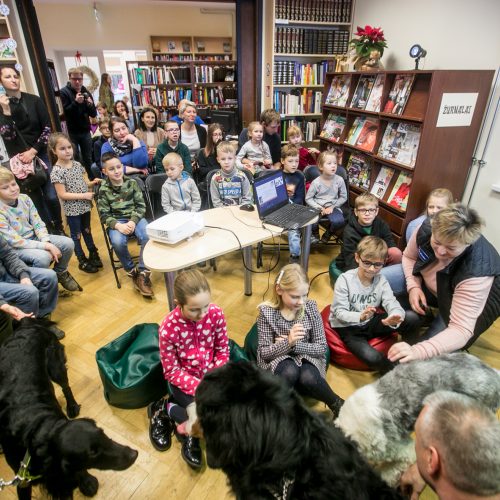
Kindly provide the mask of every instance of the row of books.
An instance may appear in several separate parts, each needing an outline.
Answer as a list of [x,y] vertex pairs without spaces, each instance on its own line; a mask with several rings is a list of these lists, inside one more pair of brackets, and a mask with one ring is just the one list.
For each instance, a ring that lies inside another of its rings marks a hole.
[[195,83],[206,83],[223,82],[227,80],[230,81],[235,81],[235,67],[231,66],[195,65],[194,68]]
[[[419,125],[401,122],[401,123],[389,121],[386,127],[377,153],[379,157],[399,163],[411,168],[415,166],[421,134],[421,129]],[[379,127],[379,119],[371,117],[356,116],[343,142],[368,152],[373,152]],[[346,123],[346,117],[330,113],[325,121],[320,137],[336,142],[340,142]]]
[[324,82],[324,77],[328,70],[329,64],[326,60],[312,64],[304,64],[293,61],[275,61],[274,66],[274,78],[273,80],[275,85],[322,85]]
[[[385,81],[385,74],[374,75],[368,74],[360,77],[348,105],[351,108],[377,112],[382,111],[386,113],[401,115],[403,112],[410,95],[415,76],[412,74],[400,74],[396,75],[384,107],[382,108],[382,98]],[[347,107],[351,84],[351,75],[345,74],[333,76],[325,104],[341,107]]]
[[180,83],[189,83],[191,78],[190,66],[145,66],[143,67],[133,68],[129,73],[129,79],[131,84],[140,85],[175,84]]
[[349,22],[351,11],[351,0],[276,0],[275,9],[275,14],[277,19],[289,20],[306,21],[327,22],[334,23]]
[[282,114],[303,114],[314,113],[321,114],[322,91],[318,91],[314,92],[310,89],[304,89],[301,91],[298,89],[293,89],[290,93],[279,91],[274,91],[274,109]]
[[[373,185],[371,185],[371,174],[372,166],[369,159],[359,154],[352,154],[349,159],[347,166],[348,179],[350,184],[369,191],[380,199],[384,198],[388,188],[396,172],[392,167],[381,166]],[[404,171],[400,171],[386,202],[390,205],[401,210],[406,210],[412,179],[412,174]]]
[[151,105],[157,107],[164,107],[177,106],[178,101],[185,98],[191,100],[192,100],[192,92],[190,89],[180,88],[171,89],[145,88],[139,89],[132,87],[132,103],[133,107]]
[[275,28],[275,44],[274,49],[276,53],[297,54],[343,54],[347,52],[349,41],[349,31],[345,30],[341,30],[302,28],[278,27]]
[[[193,54],[171,54],[165,53],[163,54],[153,54],[153,60],[158,61],[193,61]],[[217,55],[213,54],[209,55],[197,54],[196,59],[198,61],[228,61],[232,60],[232,54],[223,54]]]
[[196,88],[194,94],[194,102],[197,104],[209,105],[213,104],[220,105],[233,104],[237,103],[237,90],[235,86],[229,86],[231,87],[201,88]]
[[286,132],[288,128],[293,125],[299,127],[301,130],[304,141],[311,142],[315,140],[317,136],[317,132],[319,128],[319,120],[306,120],[298,118],[299,119],[287,119],[281,120],[281,126],[280,133],[282,142],[287,140]]

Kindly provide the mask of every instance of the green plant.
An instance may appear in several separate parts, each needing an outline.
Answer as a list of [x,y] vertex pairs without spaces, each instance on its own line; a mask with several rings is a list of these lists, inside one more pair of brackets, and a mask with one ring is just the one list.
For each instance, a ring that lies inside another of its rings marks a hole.
[[350,41],[350,45],[355,48],[356,52],[359,57],[369,57],[372,50],[378,50],[382,56],[382,54],[387,45],[382,28],[374,28],[368,25],[366,25],[364,29],[358,26],[356,35],[360,38],[354,38]]

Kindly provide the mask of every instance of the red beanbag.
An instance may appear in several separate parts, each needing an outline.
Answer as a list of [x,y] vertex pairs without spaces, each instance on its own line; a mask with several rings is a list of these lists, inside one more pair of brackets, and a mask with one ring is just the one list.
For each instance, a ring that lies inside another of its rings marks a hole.
[[[352,353],[347,348],[335,330],[330,326],[329,321],[330,307],[328,304],[321,313],[323,321],[327,343],[330,349],[331,357],[331,362],[337,365],[354,370],[366,371],[370,371],[369,367]],[[378,351],[386,355],[391,347],[397,340],[397,333],[395,332],[389,336],[380,337],[369,340],[369,344]]]

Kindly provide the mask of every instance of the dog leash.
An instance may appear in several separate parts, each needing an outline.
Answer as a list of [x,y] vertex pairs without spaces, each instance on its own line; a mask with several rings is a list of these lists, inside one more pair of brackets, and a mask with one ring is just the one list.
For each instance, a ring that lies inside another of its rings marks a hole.
[[0,478],[0,491],[2,491],[5,487],[10,486],[15,486],[24,487],[28,486],[30,482],[42,477],[42,475],[32,476],[29,472],[29,465],[31,460],[31,456],[28,450],[27,450],[23,459],[21,462],[20,467],[17,473],[12,480],[6,481]]

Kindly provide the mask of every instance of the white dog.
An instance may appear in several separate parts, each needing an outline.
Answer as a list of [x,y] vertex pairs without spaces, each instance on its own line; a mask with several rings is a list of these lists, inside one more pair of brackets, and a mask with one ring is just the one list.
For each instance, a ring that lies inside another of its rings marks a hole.
[[365,458],[381,475],[386,482],[394,487],[398,485],[402,473],[416,461],[414,443],[411,437],[416,420],[422,408],[423,399],[429,394],[439,390],[447,390],[462,393],[478,400],[495,412],[500,406],[500,374],[473,356],[463,353],[456,353],[441,356],[427,360],[401,364],[375,382],[359,389],[348,398],[342,407],[335,423],[346,435],[356,442],[360,451]]

